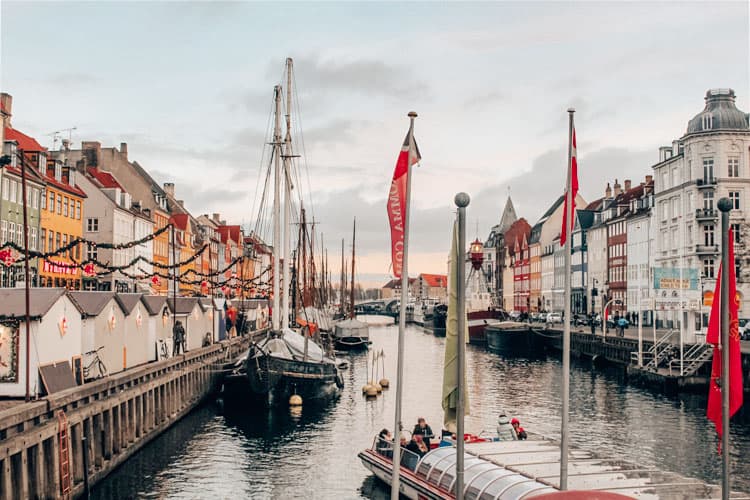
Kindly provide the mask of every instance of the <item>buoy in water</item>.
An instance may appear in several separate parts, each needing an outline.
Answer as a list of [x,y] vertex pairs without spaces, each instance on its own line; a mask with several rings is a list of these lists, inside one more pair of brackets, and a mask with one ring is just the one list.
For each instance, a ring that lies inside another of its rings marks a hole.
[[290,397],[289,401],[289,405],[292,406],[302,406],[303,401],[301,397],[299,395],[295,394]]
[[371,386],[372,385],[368,383],[362,387],[362,393],[365,394],[367,393]]
[[389,387],[389,380],[386,378],[382,378],[379,382],[380,386],[384,389]]
[[382,387],[379,383],[375,383],[373,386],[375,387],[376,391],[378,394],[382,392]]
[[373,385],[367,385],[366,397],[377,397],[378,391],[377,391],[375,386]]

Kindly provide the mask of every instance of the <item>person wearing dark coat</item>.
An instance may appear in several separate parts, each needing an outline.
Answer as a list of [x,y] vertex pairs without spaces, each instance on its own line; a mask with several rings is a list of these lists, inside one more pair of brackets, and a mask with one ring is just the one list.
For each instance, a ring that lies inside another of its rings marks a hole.
[[423,417],[420,417],[417,424],[412,431],[412,435],[417,435],[421,436],[424,443],[428,450],[430,449],[430,439],[435,437],[432,430]]
[[185,348],[184,343],[185,331],[181,321],[178,319],[173,327],[173,351],[172,355],[175,356],[180,354],[181,349],[184,354]]

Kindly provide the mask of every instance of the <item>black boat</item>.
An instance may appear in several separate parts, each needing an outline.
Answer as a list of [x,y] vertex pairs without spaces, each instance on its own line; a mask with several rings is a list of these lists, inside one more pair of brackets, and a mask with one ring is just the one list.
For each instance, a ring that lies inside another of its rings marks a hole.
[[336,394],[343,388],[344,382],[335,359],[324,352],[318,344],[291,329],[271,335],[261,342],[251,346],[244,363],[246,376],[251,392],[265,400],[269,405],[278,404],[287,404],[292,395],[299,395],[304,401],[324,399]]
[[336,349],[343,350],[358,350],[365,349],[370,345],[369,334],[369,325],[361,321],[354,319],[347,319],[339,322],[334,325],[334,339]]
[[435,336],[442,337],[446,335],[446,323],[448,306],[445,304],[438,304],[433,307],[431,318],[425,324],[425,328],[432,331]]
[[509,355],[538,356],[544,353],[544,344],[542,336],[532,331],[527,324],[509,321],[505,321],[487,326],[484,330],[488,349],[495,353]]

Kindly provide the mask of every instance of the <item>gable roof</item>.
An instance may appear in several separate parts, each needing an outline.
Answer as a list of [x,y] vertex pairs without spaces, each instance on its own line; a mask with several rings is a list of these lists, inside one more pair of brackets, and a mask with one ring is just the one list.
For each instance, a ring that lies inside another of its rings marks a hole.
[[119,183],[113,175],[109,172],[104,171],[100,170],[96,167],[88,167],[87,170],[88,174],[92,177],[104,188],[118,188],[124,191],[125,190]]
[[[391,280],[382,287],[383,288],[393,289],[400,288],[402,282],[401,278],[397,278],[399,279],[393,279]],[[409,278],[409,285],[413,284],[416,280],[416,278]]]
[[[38,319],[45,315],[57,301],[61,296],[65,294],[66,288],[30,288],[30,319]],[[25,309],[25,290],[22,288],[0,288],[0,303],[3,305],[0,309],[0,318],[4,319],[13,318],[23,318],[26,316]]]
[[[175,301],[171,299],[167,300],[167,304],[174,314],[186,315],[191,313],[196,305],[202,308],[202,306],[199,301],[197,297],[177,297]],[[175,309],[173,311],[173,303]]]
[[137,304],[140,300],[142,294],[138,293],[119,293],[115,295],[116,299],[125,313],[129,315],[133,310]]
[[167,300],[167,297],[163,295],[142,295],[141,299],[150,315],[156,315],[161,313],[165,304]]
[[420,277],[426,285],[430,287],[434,287],[447,288],[447,275],[432,274],[428,274],[422,273]]
[[[96,316],[100,314],[109,301],[115,296],[114,292],[100,291],[72,291],[67,294],[73,302],[78,308],[83,316],[86,317]],[[121,304],[118,303],[118,305],[122,308]]]
[[17,142],[18,148],[24,150],[24,152],[40,152],[48,150],[36,141],[37,140],[17,130],[10,127],[5,127],[5,140],[13,140]]

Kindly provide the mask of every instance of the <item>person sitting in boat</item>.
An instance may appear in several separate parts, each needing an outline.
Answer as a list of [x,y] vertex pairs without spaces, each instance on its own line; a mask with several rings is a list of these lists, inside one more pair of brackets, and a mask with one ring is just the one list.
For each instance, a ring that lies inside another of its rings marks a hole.
[[378,453],[389,458],[392,458],[393,451],[392,448],[392,442],[393,438],[389,430],[385,428],[380,431],[378,435],[378,439],[376,449]]
[[428,450],[430,449],[430,439],[435,437],[431,428],[423,417],[420,417],[412,432],[413,435],[417,435],[421,436]]
[[414,434],[406,449],[413,453],[417,455],[421,458],[423,456],[429,451],[421,435]]
[[509,440],[517,440],[518,438],[514,429],[509,419],[505,413],[501,412],[498,418],[498,422],[497,431],[498,436],[502,441]]
[[526,440],[528,436],[527,435],[526,431],[520,426],[520,421],[516,418],[511,419],[511,424],[516,435],[518,440]]

